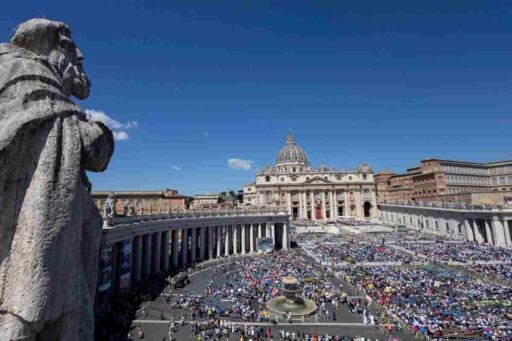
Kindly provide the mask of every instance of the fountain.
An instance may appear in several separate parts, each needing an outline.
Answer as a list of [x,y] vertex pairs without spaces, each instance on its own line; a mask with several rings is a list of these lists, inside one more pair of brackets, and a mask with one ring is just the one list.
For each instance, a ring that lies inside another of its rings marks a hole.
[[312,300],[296,295],[300,292],[299,283],[297,279],[293,276],[289,275],[282,278],[282,290],[283,295],[277,297],[267,302],[267,307],[273,314],[284,317],[289,313],[293,317],[297,317],[308,316],[314,313],[317,309],[317,305]]

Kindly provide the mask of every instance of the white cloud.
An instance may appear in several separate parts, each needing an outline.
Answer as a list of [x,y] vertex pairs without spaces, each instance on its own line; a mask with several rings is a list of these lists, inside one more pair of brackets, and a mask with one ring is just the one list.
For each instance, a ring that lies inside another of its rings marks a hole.
[[113,131],[114,139],[120,141],[129,139],[129,134],[125,131],[127,130],[138,127],[138,121],[132,121],[120,122],[112,118],[102,111],[89,109],[85,109],[86,113],[89,119],[94,121],[98,121],[103,123],[109,127]]
[[177,171],[181,171],[181,167],[180,167],[176,165],[172,165],[171,167],[172,169]]
[[233,169],[238,170],[246,170],[246,171],[250,170],[254,161],[250,160],[247,160],[232,158],[227,160],[228,166]]
[[116,131],[114,130],[113,132],[114,140],[119,141],[128,140],[129,138],[129,136],[127,132],[125,131]]

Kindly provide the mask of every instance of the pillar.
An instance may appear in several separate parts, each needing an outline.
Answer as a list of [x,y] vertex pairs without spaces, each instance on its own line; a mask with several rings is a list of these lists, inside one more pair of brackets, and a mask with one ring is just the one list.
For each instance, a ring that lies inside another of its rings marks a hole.
[[262,238],[262,225],[263,224],[259,223],[257,228],[258,230],[258,238]]
[[344,216],[349,216],[350,210],[349,211],[350,206],[349,199],[349,191],[345,190],[344,193],[344,206],[345,204],[344,212]]
[[197,258],[197,229],[198,228],[194,227],[191,232],[191,263],[192,263],[196,262]]
[[511,231],[512,221],[504,221],[503,220],[506,243],[507,246],[512,246],[512,237],[510,233]]
[[487,242],[492,245],[496,245],[495,242],[495,237],[493,233],[493,230],[491,226],[491,222],[487,219],[485,219],[484,222],[485,227],[486,231],[487,238]]
[[134,282],[137,282],[141,280],[142,276],[142,236],[135,236],[133,242],[133,268],[132,277]]
[[205,226],[201,227],[200,228],[200,253],[199,258],[200,260],[204,260],[205,259],[206,245],[206,232],[207,227],[203,227]]
[[506,240],[505,227],[503,221],[500,221],[499,218],[495,217],[492,221],[492,227],[494,238],[494,245],[502,247],[506,246]]
[[286,197],[287,197],[288,213],[292,218],[293,219],[293,211],[292,207],[291,192],[287,192]]
[[473,231],[475,235],[475,238],[478,243],[480,243],[484,242],[484,239],[480,231],[480,226],[479,222],[475,219],[473,221]]
[[242,248],[241,253],[244,254],[246,253],[246,224],[242,224],[241,231],[241,246]]
[[179,251],[178,246],[179,248],[178,235],[178,229],[177,231],[176,229],[171,231],[172,235],[172,253],[173,267],[174,269],[178,268],[179,262]]
[[298,193],[299,208],[298,206],[298,217],[299,219],[303,219],[303,208],[302,197],[302,193],[300,190]]
[[250,224],[250,241],[249,239],[250,245],[250,253],[253,253],[254,251],[254,224]]
[[118,288],[119,288],[120,276],[120,242],[119,242],[112,244],[111,265],[111,283],[110,292],[117,292]]
[[359,188],[356,192],[355,190],[356,211],[356,216],[359,218],[364,218],[364,213],[362,212],[361,191]]
[[217,226],[216,230],[217,246],[216,255],[217,253],[217,258],[220,258],[221,256],[222,237],[222,226]]
[[188,263],[188,229],[184,228],[183,228],[181,232],[182,234],[182,242],[181,247],[182,255],[181,253],[182,259],[182,266],[185,267]]
[[288,225],[289,224],[285,223],[283,225],[282,231],[283,229],[282,244],[283,244],[282,246],[283,250],[288,250],[289,246],[288,233]]
[[209,228],[208,226],[208,233],[207,237],[208,241],[207,240],[208,250],[208,259],[212,259],[213,257],[213,247],[214,243],[213,236],[213,231],[215,227],[214,226],[210,226]]
[[372,206],[372,216],[373,218],[377,218],[378,214],[377,201],[376,191],[375,190],[371,190]]
[[322,205],[321,208],[322,216],[322,220],[326,220],[326,198],[325,191],[322,191],[321,194]]
[[225,234],[225,239],[224,252],[225,256],[229,256],[229,226],[225,226],[224,228]]
[[153,262],[153,272],[155,273],[159,273],[160,271],[161,259],[161,232],[157,232],[152,235],[152,237],[154,245],[154,250],[152,250]]
[[302,216],[301,214],[302,219],[306,220],[307,218],[307,199],[306,192],[301,192],[301,196],[302,210]]
[[310,193],[311,209],[311,220],[316,220],[315,209],[314,193],[312,190]]
[[162,233],[163,247],[163,271],[167,273],[170,269],[169,268],[169,242],[169,231],[166,231]]
[[142,272],[144,277],[146,277],[151,274],[151,259],[152,251],[151,234],[147,234],[143,236],[143,265]]
[[335,195],[334,191],[330,191],[329,193],[330,197],[331,209],[330,219],[334,221],[336,220],[337,214],[337,202],[335,202]]
[[274,247],[275,250],[276,239],[275,236],[275,223],[272,222],[270,225],[271,231],[271,236],[273,241]]
[[466,232],[466,239],[469,241],[476,241],[476,238],[474,232],[472,228],[472,223],[471,225],[470,219],[465,219],[464,224],[465,222]]
[[233,233],[232,234],[232,240],[233,250],[233,254],[238,254],[238,225],[233,225],[232,228]]

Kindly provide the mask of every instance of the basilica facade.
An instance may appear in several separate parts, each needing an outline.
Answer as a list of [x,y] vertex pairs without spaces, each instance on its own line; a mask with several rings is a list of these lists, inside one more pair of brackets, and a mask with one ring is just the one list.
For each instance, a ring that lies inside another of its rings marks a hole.
[[244,206],[270,206],[279,207],[286,210],[293,219],[325,221],[333,221],[340,217],[377,218],[376,187],[372,170],[364,161],[355,170],[337,169],[324,165],[314,168],[310,165],[307,155],[302,147],[297,144],[293,135],[289,132],[285,146],[278,153],[274,166],[268,165],[257,171],[255,182],[244,186]]

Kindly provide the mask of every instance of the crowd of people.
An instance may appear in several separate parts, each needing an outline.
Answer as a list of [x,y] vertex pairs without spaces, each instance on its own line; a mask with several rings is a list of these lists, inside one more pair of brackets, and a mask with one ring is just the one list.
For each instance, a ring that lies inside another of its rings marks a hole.
[[170,303],[172,308],[190,310],[194,319],[209,318],[223,316],[235,320],[266,322],[272,321],[272,317],[265,304],[273,298],[282,295],[281,288],[281,281],[284,276],[291,275],[297,278],[301,286],[301,295],[316,302],[320,312],[319,316],[323,319],[336,320],[335,311],[339,304],[360,306],[353,311],[362,313],[361,302],[352,302],[340,288],[333,285],[329,276],[314,267],[298,249],[287,253],[279,252],[246,257],[235,258],[227,264],[215,266],[211,269],[211,276],[209,282],[192,281],[191,285],[185,288],[184,293],[178,295],[174,295]]
[[340,268],[338,274],[357,288],[359,292],[367,294],[373,299],[384,307],[389,314],[400,319],[408,324],[412,332],[434,338],[445,338],[453,336],[462,337],[477,337],[496,340],[503,340],[512,338],[512,288],[497,283],[469,278],[460,272],[455,271],[442,266],[427,266],[415,267],[391,266],[382,267]]
[[462,262],[466,263],[476,261],[499,261],[512,262],[512,249],[503,248],[485,244],[478,244],[470,242],[441,242],[419,243],[404,241],[400,241],[395,244],[410,250],[417,254],[421,254],[428,257],[430,259],[449,262],[451,261]]
[[373,236],[370,234],[329,234],[325,233],[323,234],[310,234],[300,235],[296,237],[298,243],[323,264],[332,264],[347,263],[351,264],[360,263],[408,263],[419,260],[415,256],[401,251],[390,246],[382,236]]
[[506,264],[481,264],[471,265],[470,268],[473,271],[483,277],[489,279],[503,281],[501,282],[512,284],[512,263],[508,263]]

